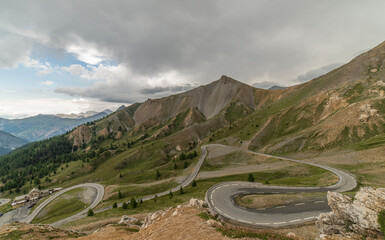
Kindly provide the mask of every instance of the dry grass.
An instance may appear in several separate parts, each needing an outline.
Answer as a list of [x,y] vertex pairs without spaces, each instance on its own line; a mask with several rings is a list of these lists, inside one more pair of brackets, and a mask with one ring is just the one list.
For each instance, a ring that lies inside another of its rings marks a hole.
[[294,194],[280,194],[260,195],[256,194],[240,196],[236,197],[235,200],[237,204],[244,207],[257,209],[260,208],[268,208],[280,205],[288,204],[293,202],[300,201],[308,201],[322,198],[326,196],[326,193],[298,193]]
[[290,157],[300,159],[304,159],[308,161],[315,162],[336,167],[342,169],[355,175],[356,179],[364,186],[381,187],[385,187],[385,178],[383,177],[385,173],[385,163],[384,159],[385,151],[385,147],[378,147],[380,148],[367,149],[369,150],[356,151],[352,149],[336,149],[320,152],[317,151],[313,152],[291,154]]

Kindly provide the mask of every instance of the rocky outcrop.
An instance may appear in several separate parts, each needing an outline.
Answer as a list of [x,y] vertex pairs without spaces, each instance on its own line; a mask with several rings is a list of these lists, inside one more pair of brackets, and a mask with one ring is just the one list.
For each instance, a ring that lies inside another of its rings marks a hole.
[[136,218],[125,215],[124,214],[121,218],[121,220],[117,223],[119,224],[123,224],[129,226],[133,225],[137,225],[139,222],[137,218],[136,220]]
[[194,206],[200,208],[207,208],[208,206],[208,205],[205,201],[193,198],[192,199],[191,198],[188,206]]
[[175,208],[170,208],[164,211],[157,211],[153,213],[149,213],[145,218],[144,220],[141,228],[146,228],[151,225],[159,221],[167,215],[173,216],[177,216],[180,215],[180,209],[183,208],[195,207],[200,208],[207,208],[208,205],[205,201],[193,198],[191,198],[189,204],[187,205],[179,205]]
[[327,196],[328,200],[328,203],[332,210],[332,212],[321,214],[316,224],[320,231],[321,235],[350,235],[354,233],[364,236],[369,236],[376,237],[382,235],[378,221],[378,213],[385,209],[385,188],[374,189],[369,187],[359,189],[361,190],[357,193],[354,199],[336,192],[328,192]]
[[69,135],[69,140],[73,142],[73,146],[81,147],[82,146],[85,144],[87,144],[91,141],[92,135],[91,129],[85,125],[82,125],[78,127]]
[[162,211],[162,210],[154,212],[155,213],[150,213],[146,216],[142,225],[142,228],[146,228],[151,225],[161,220],[161,218],[171,209],[164,211]]

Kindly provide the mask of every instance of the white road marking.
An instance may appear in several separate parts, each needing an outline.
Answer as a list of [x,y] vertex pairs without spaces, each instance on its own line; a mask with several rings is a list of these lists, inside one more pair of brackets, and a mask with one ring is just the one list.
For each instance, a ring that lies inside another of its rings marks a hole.
[[326,201],[316,201],[313,203],[324,203]]
[[275,207],[278,208],[285,208],[287,206],[277,206],[279,207]]
[[272,224],[275,224],[273,225],[285,224],[287,222],[277,222]]
[[305,205],[305,203],[298,203],[296,204],[294,205],[296,206]]
[[301,219],[295,219],[297,220],[293,220],[289,221],[290,223],[295,222],[301,221]]
[[255,223],[253,224],[260,225],[270,225],[272,223]]
[[308,217],[306,218],[303,219],[305,220],[315,219],[317,217]]

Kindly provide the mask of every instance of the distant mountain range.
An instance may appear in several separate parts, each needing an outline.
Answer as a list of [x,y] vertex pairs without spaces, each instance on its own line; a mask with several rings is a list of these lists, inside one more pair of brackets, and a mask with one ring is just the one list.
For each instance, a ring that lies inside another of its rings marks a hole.
[[267,90],[280,90],[285,89],[288,87],[284,87],[275,85],[271,87]]
[[[27,140],[30,142],[37,141],[52,137],[58,135],[62,134],[84,123],[89,122],[100,119],[108,115],[113,112],[110,110],[106,110],[98,113],[96,112],[90,112],[78,114],[73,114],[67,115],[63,114],[57,115],[39,115],[22,119],[15,119],[11,120],[2,118],[0,118],[0,130],[13,135],[19,138]],[[4,147],[1,145],[0,143],[0,147]]]
[[0,131],[0,155],[3,155],[7,153],[20,146],[24,145],[28,143],[28,141],[17,137],[3,131]]
[[[84,113],[73,114],[75,113],[69,114],[56,114],[55,116],[62,118],[74,119],[78,119],[91,117],[98,114],[100,112],[94,111],[88,111]],[[113,112],[112,110],[108,109],[107,109],[102,112],[109,114]]]

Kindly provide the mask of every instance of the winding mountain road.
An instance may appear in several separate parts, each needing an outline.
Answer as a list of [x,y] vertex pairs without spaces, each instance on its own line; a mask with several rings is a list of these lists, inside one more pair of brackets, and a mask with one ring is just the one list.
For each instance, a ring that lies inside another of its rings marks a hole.
[[293,162],[315,166],[330,171],[339,177],[339,182],[331,186],[323,187],[297,187],[265,186],[259,183],[241,182],[224,182],[214,185],[206,192],[205,199],[208,204],[210,209],[228,221],[244,225],[248,225],[256,227],[279,227],[299,224],[306,222],[313,221],[318,217],[320,213],[330,211],[326,199],[304,202],[298,202],[266,209],[250,209],[241,207],[235,204],[234,198],[241,195],[254,194],[302,193],[309,193],[333,191],[342,192],[348,191],[354,189],[357,183],[354,177],[347,173],[337,169],[319,164],[313,163],[282,157],[259,153],[234,147],[217,144],[203,146],[212,146],[223,147],[241,151],[245,151],[259,156],[270,157]]
[[[323,187],[300,187],[266,186],[259,183],[241,182],[224,182],[214,185],[206,192],[205,199],[210,209],[227,221],[243,225],[247,225],[255,227],[279,227],[298,224],[315,220],[320,213],[330,211],[326,199],[316,200],[304,202],[297,202],[266,209],[250,209],[239,206],[234,202],[234,198],[240,195],[254,194],[303,193],[325,192],[330,191],[344,192],[354,189],[357,184],[355,179],[352,175],[337,169],[319,164],[313,163],[260,153],[235,147],[218,144],[209,144],[201,147],[202,153],[192,173],[187,177],[177,186],[169,190],[156,194],[146,196],[141,199],[144,201],[169,194],[170,190],[173,192],[179,191],[180,187],[187,187],[196,178],[203,163],[207,155],[207,148],[211,146],[227,148],[237,151],[243,151],[260,156],[267,157],[271,157],[292,162],[314,166],[330,171],[339,177],[339,182],[331,186]],[[55,194],[46,200],[33,211],[24,221],[29,223],[37,216],[39,212],[51,202],[62,194],[75,188],[88,187],[96,188],[97,192],[97,196],[91,205],[84,210],[72,216],[52,224],[50,224],[57,227],[61,225],[86,216],[87,211],[97,206],[102,200],[104,193],[104,188],[101,184],[87,183],[70,187]],[[112,206],[108,206],[104,208],[96,210],[95,213],[103,212],[112,208]]]
[[[330,171],[339,177],[339,182],[331,186],[323,187],[303,187],[265,186],[259,183],[241,182],[222,182],[211,187],[206,193],[205,199],[208,204],[210,209],[228,221],[244,225],[249,225],[255,227],[279,227],[298,224],[315,220],[320,213],[331,211],[325,199],[303,202],[298,202],[267,209],[250,209],[241,207],[235,204],[234,199],[238,195],[257,194],[300,193],[308,193],[334,191],[343,192],[351,190],[355,188],[357,184],[355,179],[352,175],[337,169],[319,164],[313,163],[260,153],[235,147],[218,144],[209,144],[201,147],[202,153],[194,170],[181,184],[171,189],[172,192],[179,191],[180,187],[186,187],[196,178],[207,154],[207,148],[211,146],[229,148],[238,151],[243,151],[260,156],[267,157],[271,157],[292,162],[314,166]],[[164,196],[169,194],[170,190],[147,196],[141,199],[144,201],[152,199],[156,196]],[[96,213],[112,209],[112,205],[95,211]],[[118,204],[119,207],[123,204]]]
[[91,205],[82,211],[74,215],[67,218],[61,220],[50,225],[56,226],[56,227],[61,225],[72,221],[87,213],[89,209],[92,209],[96,207],[101,201],[104,195],[104,189],[103,185],[94,183],[84,183],[86,184],[81,184],[70,187],[62,190],[58,192],[51,196],[47,199],[34,210],[29,216],[22,220],[24,221],[22,222],[31,223],[34,218],[50,203],[57,198],[63,194],[71,190],[79,188],[89,187],[94,188],[97,190],[97,194],[94,200],[91,204]]

